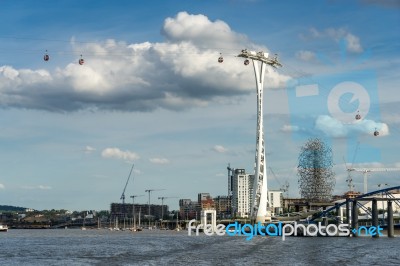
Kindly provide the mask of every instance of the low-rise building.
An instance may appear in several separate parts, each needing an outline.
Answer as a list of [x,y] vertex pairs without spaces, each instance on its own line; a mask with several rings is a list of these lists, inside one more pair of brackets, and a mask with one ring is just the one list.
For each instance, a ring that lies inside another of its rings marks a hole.
[[231,218],[231,197],[227,196],[218,196],[213,199],[214,201],[217,218],[218,219],[222,219]]
[[198,206],[198,202],[190,200],[191,199],[180,199],[179,201],[179,205],[180,219],[183,220],[199,219]]

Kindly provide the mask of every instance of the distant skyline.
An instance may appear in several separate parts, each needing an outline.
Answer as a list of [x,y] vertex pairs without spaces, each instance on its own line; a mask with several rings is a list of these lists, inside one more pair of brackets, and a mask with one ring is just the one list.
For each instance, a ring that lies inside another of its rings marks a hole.
[[[282,69],[268,69],[265,79],[264,118],[268,188],[277,190],[288,181],[290,197],[299,196],[296,170],[300,148],[308,138],[318,137],[332,145],[336,178],[335,195],[347,191],[347,166],[380,167],[400,167],[400,117],[398,92],[400,55],[400,3],[392,0],[310,1],[306,4],[296,1],[229,0],[225,1],[74,1],[1,1],[0,57],[0,205],[13,205],[39,209],[100,210],[109,209],[111,202],[119,202],[131,165],[135,164],[134,171],[125,193],[126,202],[131,202],[130,195],[143,195],[134,202],[146,204],[148,200],[145,189],[166,189],[152,193],[151,204],[162,204],[158,197],[178,197],[164,201],[173,209],[178,209],[179,198],[197,200],[197,193],[209,193],[214,197],[227,194],[227,165],[253,173],[256,126],[256,98],[253,65],[244,66],[242,59],[236,57],[242,49],[261,50],[278,55]],[[341,80],[357,82],[366,87],[370,97],[370,110],[363,121],[345,123],[328,112],[331,99],[337,99],[340,109],[351,113],[363,107],[364,98],[353,99],[353,95],[331,95],[332,87]],[[400,185],[400,172],[370,173],[368,185],[372,191],[380,184]],[[298,85],[317,86],[321,97],[317,100],[297,102]],[[351,173],[357,191],[363,191],[362,173]],[[86,64],[81,66],[77,63],[82,54]],[[47,63],[43,59],[46,50],[51,58]],[[222,65],[216,62],[221,53],[224,58]],[[371,135],[379,127],[380,137]]]

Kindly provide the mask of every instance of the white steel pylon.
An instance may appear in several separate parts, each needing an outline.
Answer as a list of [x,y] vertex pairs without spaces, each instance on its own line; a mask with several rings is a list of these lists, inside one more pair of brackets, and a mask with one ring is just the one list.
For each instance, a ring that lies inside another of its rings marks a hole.
[[[277,57],[272,58],[268,58],[268,53],[260,52],[257,53],[252,51],[243,50],[238,56],[248,59],[252,59],[255,74],[257,94],[257,124],[256,143],[255,166],[255,173],[253,191],[251,213],[252,220],[256,223],[260,222],[262,223],[271,220],[271,215],[267,208],[268,206],[268,198],[267,177],[265,159],[265,147],[263,125],[263,89],[265,72],[267,64],[273,66],[273,67],[282,66],[278,61]],[[259,60],[262,63],[260,68],[258,64]]]

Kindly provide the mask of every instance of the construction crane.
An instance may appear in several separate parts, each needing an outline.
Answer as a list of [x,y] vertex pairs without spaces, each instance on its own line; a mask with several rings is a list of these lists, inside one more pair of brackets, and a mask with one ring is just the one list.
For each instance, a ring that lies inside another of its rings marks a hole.
[[122,200],[123,207],[125,204],[125,192],[129,181],[134,167],[134,165],[133,163],[127,180],[124,188],[120,199]]
[[351,171],[361,172],[363,173],[364,181],[364,194],[368,192],[367,187],[367,181],[368,173],[373,172],[383,172],[396,171],[400,171],[400,168],[350,168],[346,169],[350,172]]
[[145,195],[132,195],[129,197],[133,199],[133,203],[134,205],[134,200],[136,197],[140,197]]
[[148,193],[148,212],[149,226],[150,228],[150,195],[152,191],[161,191],[166,189],[148,189],[144,191]]
[[[349,191],[353,191],[354,187],[353,182],[353,180],[351,176],[351,171],[348,169],[351,169],[355,161],[357,154],[359,148],[360,142],[358,141],[355,148],[352,160],[350,167],[348,167],[344,156],[343,158],[348,175],[346,181],[348,184]],[[356,117],[357,120],[361,119],[361,117],[358,113]],[[359,115],[359,118],[357,118],[358,117]]]
[[268,168],[277,182],[279,184],[280,188],[279,190],[283,192],[286,192],[286,198],[289,198],[289,185],[290,187],[288,180],[287,182],[286,180],[284,185],[282,185],[274,172],[271,167],[268,167]]
[[176,197],[159,197],[157,198],[162,200],[162,209],[161,220],[163,220],[164,214],[164,207],[163,209],[164,203],[164,199],[178,198]]
[[354,187],[353,182],[353,180],[351,176],[351,172],[350,170],[351,168],[347,166],[347,164],[345,159],[343,156],[343,158],[345,165],[348,175],[346,181],[348,185],[348,191],[353,191]]
[[281,188],[282,191],[285,192],[286,192],[286,197],[288,200],[289,196],[289,188],[290,186],[288,181],[285,181],[285,183]]
[[134,231],[138,230],[136,228],[136,221],[135,206],[134,201],[135,203],[135,198],[138,197],[145,196],[143,195],[131,195],[130,198],[132,198],[132,210],[133,222],[134,226],[133,229]]

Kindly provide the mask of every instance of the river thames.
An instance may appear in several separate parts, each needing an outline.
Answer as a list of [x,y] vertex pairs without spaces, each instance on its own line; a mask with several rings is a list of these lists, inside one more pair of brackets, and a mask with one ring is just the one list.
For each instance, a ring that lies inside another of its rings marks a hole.
[[287,237],[283,242],[281,237],[268,237],[256,236],[250,241],[246,241],[244,236],[207,236],[203,234],[188,236],[187,231],[177,232],[173,231],[147,230],[135,233],[128,231],[88,230],[84,231],[77,229],[48,229],[46,230],[10,230],[6,233],[0,233],[0,265],[324,265],[400,265],[400,259],[398,253],[400,245],[400,237],[391,238],[383,237],[378,238],[364,237],[351,238],[347,237]]

